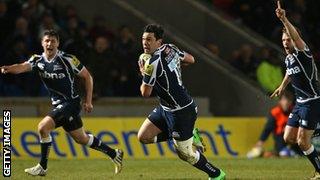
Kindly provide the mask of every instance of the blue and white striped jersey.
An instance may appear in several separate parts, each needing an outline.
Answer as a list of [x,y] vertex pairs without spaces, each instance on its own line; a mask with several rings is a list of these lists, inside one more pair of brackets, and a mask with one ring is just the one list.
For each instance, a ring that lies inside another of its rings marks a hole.
[[184,58],[184,52],[179,50],[175,45],[171,44],[164,44],[156,50],[152,56],[151,60],[146,61],[144,69],[145,69],[145,74],[143,78],[143,83],[153,87],[156,93],[160,100],[160,105],[167,111],[174,111],[182,109],[193,103],[193,100],[183,85],[181,75],[181,59]]
[[286,71],[287,75],[291,78],[291,83],[295,91],[297,102],[302,103],[312,100],[320,98],[320,90],[317,69],[312,55],[311,52],[307,46],[306,46],[304,50],[302,51],[295,49],[295,52],[291,54],[288,54],[285,60],[286,67]]
[[72,55],[65,53],[61,51],[58,51],[54,58],[50,61],[48,61],[44,54],[40,55],[34,55],[27,61],[31,66],[33,71],[35,71],[39,74],[42,81],[49,92],[51,99],[53,105],[59,104],[66,101],[78,98],[80,96],[75,92],[74,75],[79,74],[84,67],[76,57]]

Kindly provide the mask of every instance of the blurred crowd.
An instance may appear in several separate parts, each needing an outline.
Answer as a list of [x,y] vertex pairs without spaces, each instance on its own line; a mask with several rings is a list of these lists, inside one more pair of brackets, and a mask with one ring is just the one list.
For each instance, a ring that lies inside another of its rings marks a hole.
[[[119,27],[111,27],[102,15],[94,17],[90,26],[80,18],[76,9],[71,4],[63,7],[59,6],[55,0],[0,0],[0,22],[1,26],[0,31],[0,66],[23,62],[27,60],[33,54],[42,54],[41,39],[42,32],[46,29],[54,29],[58,31],[60,36],[60,50],[76,55],[81,62],[88,68],[94,79],[94,97],[109,96],[137,96],[139,93],[139,85],[140,79],[138,75],[136,59],[139,53],[139,44],[134,36],[130,27],[123,25]],[[0,75],[0,96],[46,96],[47,92],[37,75],[30,73],[15,75]]]
[[[124,25],[117,27],[110,26],[104,17],[98,15],[93,18],[90,25],[79,16],[77,10],[71,5],[62,6],[55,0],[0,0],[0,39],[0,65],[5,65],[23,62],[33,54],[38,54],[42,52],[40,40],[41,35],[44,30],[50,28],[58,30],[61,37],[60,49],[76,56],[89,70],[94,78],[94,97],[107,96],[138,96],[140,80],[137,70],[136,58],[141,50],[141,46],[130,27]],[[207,0],[225,13],[226,18],[245,25],[281,46],[281,33],[282,25],[276,17],[274,11],[276,4],[275,0],[268,1],[258,0]],[[279,54],[266,46],[256,51],[250,44],[244,44],[234,51],[229,57],[223,57],[233,66],[260,83],[261,87],[268,93],[272,92],[281,82],[284,75],[284,67]],[[319,65],[320,53],[320,13],[317,12],[320,7],[320,3],[316,0],[292,0],[282,3],[292,23],[300,29],[303,35],[303,39],[307,42],[313,53],[317,64]],[[0,75],[0,96],[46,96],[47,92],[37,75],[30,73],[16,75]],[[220,50],[217,44],[211,42],[205,45],[215,56],[220,56]]]
[[[234,22],[243,24],[262,35],[269,40],[282,47],[281,41],[282,29],[282,25],[275,15],[276,0],[267,1],[263,0],[209,0],[215,7],[225,12],[227,18]],[[278,53],[271,49],[264,47],[258,50],[254,50],[253,47],[248,44],[244,44],[233,52],[230,57],[227,57],[229,63],[253,79],[258,81],[265,91],[269,93],[273,91],[280,83],[284,74],[284,65]],[[320,8],[320,2],[317,0],[290,0],[290,1],[281,1],[282,7],[286,10],[288,19],[302,32],[303,38],[306,42],[312,51],[316,62],[319,67],[320,63],[320,13],[318,12]],[[219,46],[213,43],[207,43],[207,48],[215,55],[219,56]]]
[[284,63],[282,59],[281,54],[275,50],[268,47],[262,47],[258,49],[254,49],[253,45],[247,44],[241,45],[238,49],[234,49],[232,53],[231,53],[229,57],[222,57],[219,53],[219,46],[211,42],[206,45],[206,46],[209,51],[215,55],[220,57],[225,60],[231,65],[243,73],[251,79],[257,81],[263,90],[268,94],[272,93],[281,83],[284,76],[285,70]]

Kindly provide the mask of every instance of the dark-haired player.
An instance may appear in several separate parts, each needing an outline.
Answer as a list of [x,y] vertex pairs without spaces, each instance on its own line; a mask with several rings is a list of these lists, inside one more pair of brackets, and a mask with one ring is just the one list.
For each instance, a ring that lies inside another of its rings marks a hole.
[[311,138],[320,119],[320,89],[317,69],[312,55],[308,47],[301,37],[294,26],[287,19],[285,10],[281,8],[280,2],[278,1],[278,6],[276,10],[276,14],[284,26],[282,37],[282,43],[287,55],[285,59],[286,69],[286,74],[281,85],[280,85],[270,97],[281,95],[289,82],[291,82],[296,94],[296,104],[292,112],[289,116],[288,122],[284,134],[284,140],[288,143],[296,144],[297,143],[304,154],[314,166],[315,170],[315,175],[310,179],[320,179],[320,162],[319,157],[314,147],[311,143]]
[[48,90],[50,95],[53,107],[52,111],[47,116],[42,119],[38,125],[38,129],[41,145],[41,158],[39,164],[31,168],[25,169],[26,173],[36,176],[44,176],[47,172],[47,164],[50,147],[52,143],[51,131],[61,126],[68,132],[77,143],[89,146],[91,148],[103,152],[111,158],[115,165],[115,174],[121,172],[123,153],[121,149],[113,149],[108,146],[91,134],[86,134],[83,125],[80,115],[81,107],[79,95],[75,91],[75,76],[78,76],[84,80],[85,84],[86,96],[83,105],[84,111],[88,113],[92,111],[93,108],[92,101],[93,79],[88,71],[75,56],[63,52],[58,50],[59,42],[59,37],[56,31],[52,30],[46,30],[42,37],[42,46],[44,52],[40,55],[34,55],[27,61],[23,63],[6,66],[1,66],[1,72],[5,74],[8,73],[17,74],[30,71],[34,71],[38,73],[42,81]]
[[154,24],[150,24],[145,27],[142,37],[142,42],[144,53],[151,55],[151,58],[144,63],[140,61],[139,65],[141,73],[143,76],[143,81],[140,88],[141,93],[143,97],[149,97],[153,90],[160,100],[160,105],[151,112],[147,119],[144,122],[138,132],[138,139],[143,143],[151,143],[164,141],[172,137],[175,148],[178,155],[181,159],[189,163],[200,170],[208,174],[209,179],[215,179],[219,180],[225,178],[225,173],[221,170],[209,163],[203,154],[198,151],[193,149],[193,130],[195,122],[197,118],[197,106],[183,85],[181,75],[181,64],[187,65],[195,62],[193,56],[185,52],[181,51],[173,44],[162,44],[164,31],[162,27]]

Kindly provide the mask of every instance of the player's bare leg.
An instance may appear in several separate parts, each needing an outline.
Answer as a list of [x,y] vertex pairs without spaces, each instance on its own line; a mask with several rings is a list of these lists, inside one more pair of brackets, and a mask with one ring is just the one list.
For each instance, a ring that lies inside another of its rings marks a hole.
[[[167,133],[162,131],[147,118],[146,118],[139,130],[137,136],[139,141],[144,144],[148,144],[153,143],[167,141],[169,137]],[[193,146],[202,153],[206,151],[205,145],[201,136],[200,135],[199,131],[196,127],[193,131]]]
[[198,169],[208,174],[210,180],[211,179],[220,180],[224,180],[225,178],[225,173],[220,169],[214,166],[210,163],[208,161],[205,156],[201,154],[198,150],[193,150],[192,145],[193,141],[193,137],[192,137],[187,140],[183,141],[179,141],[174,139],[174,145],[176,149],[176,151],[180,159],[184,160]]
[[38,131],[40,136],[41,148],[41,158],[39,164],[38,164],[35,166],[34,167],[25,169],[25,172],[31,175],[36,176],[45,176],[47,171],[47,165],[49,152],[52,142],[52,137],[50,136],[50,132],[55,128],[55,124],[53,119],[51,117],[47,116],[43,119],[42,119],[38,125]]
[[79,128],[79,129],[72,131],[69,132],[69,133],[76,142],[80,144],[86,145],[93,149],[100,151],[109,156],[115,165],[115,174],[117,174],[121,172],[123,164],[122,165],[123,157],[123,151],[120,149],[113,149],[91,134],[86,134],[83,128]]
[[138,136],[137,134],[138,139],[141,143],[148,144],[152,143],[165,141],[169,138],[167,134],[162,133],[162,131],[147,118],[146,118],[142,125],[141,126],[138,132]]
[[298,131],[298,144],[304,155],[307,156],[307,157],[314,167],[315,168],[315,172],[313,177],[309,179],[317,180],[315,179],[320,179],[320,160],[317,152],[314,147],[311,143],[311,138],[313,134],[314,130],[310,130],[300,127]]
[[298,132],[298,128],[296,127],[288,126],[288,124],[285,128],[284,135],[284,139],[286,143],[291,144],[296,144],[297,142]]

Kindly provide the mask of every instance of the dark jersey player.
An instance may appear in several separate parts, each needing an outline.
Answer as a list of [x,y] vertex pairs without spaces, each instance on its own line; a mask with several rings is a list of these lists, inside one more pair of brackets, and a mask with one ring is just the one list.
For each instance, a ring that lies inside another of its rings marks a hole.
[[276,16],[280,19],[284,26],[282,37],[282,43],[287,55],[285,59],[286,69],[286,75],[282,83],[271,96],[280,96],[290,81],[295,90],[296,98],[296,104],[292,112],[289,116],[288,122],[284,134],[284,140],[288,143],[296,144],[297,143],[304,154],[314,166],[315,170],[315,175],[310,179],[320,179],[320,161],[317,153],[314,147],[311,143],[311,138],[320,119],[320,92],[317,68],[316,68],[313,57],[309,49],[294,26],[287,19],[285,10],[282,9],[278,0],[278,6],[276,10]]
[[183,85],[181,77],[181,65],[184,64],[186,65],[194,63],[194,58],[189,54],[179,50],[174,44],[162,44],[162,42],[164,31],[161,26],[153,24],[145,26],[142,38],[142,42],[144,50],[144,53],[152,55],[145,63],[140,62],[139,64],[141,72],[143,76],[143,81],[140,88],[141,93],[143,97],[149,97],[153,90],[159,98],[161,104],[151,112],[147,119],[144,122],[138,132],[138,139],[143,143],[151,143],[164,141],[172,138],[178,155],[181,159],[189,163],[195,167],[203,171],[209,175],[209,179],[224,179],[225,173],[208,162],[204,155],[197,150],[193,150],[193,130],[195,122],[197,118],[197,106]]
[[53,30],[46,30],[42,37],[42,45],[44,52],[40,55],[33,55],[29,60],[24,63],[1,67],[1,72],[5,74],[8,73],[17,74],[30,71],[34,71],[38,73],[42,81],[48,90],[50,95],[53,108],[51,112],[47,116],[42,119],[38,125],[38,129],[41,145],[41,158],[39,164],[31,168],[25,169],[26,173],[36,176],[44,176],[47,172],[47,165],[49,150],[52,142],[52,138],[49,133],[56,128],[62,126],[72,137],[77,143],[89,146],[91,148],[102,152],[109,156],[113,161],[115,165],[115,173],[119,173],[122,167],[122,162],[123,152],[118,149],[112,149],[91,134],[86,134],[83,125],[80,115],[81,108],[79,95],[75,91],[75,76],[79,76],[80,78],[84,79],[86,92],[86,96],[83,104],[85,112],[89,113],[93,110],[92,99],[93,81],[91,75],[75,56],[67,54],[58,50],[59,42],[59,35]]

